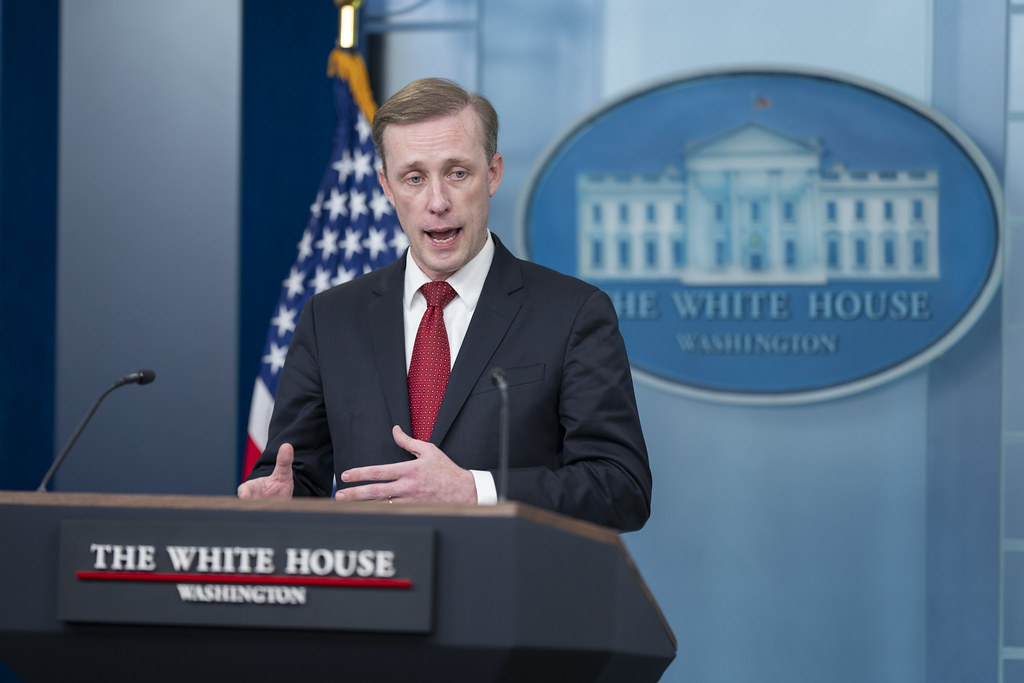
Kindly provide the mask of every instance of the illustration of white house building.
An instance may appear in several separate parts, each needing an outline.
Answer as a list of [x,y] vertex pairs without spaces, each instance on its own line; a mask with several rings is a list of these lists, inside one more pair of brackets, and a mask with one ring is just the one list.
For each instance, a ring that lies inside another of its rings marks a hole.
[[688,143],[683,155],[684,171],[674,167],[652,174],[585,173],[577,177],[578,262],[581,278],[637,280],[671,278],[692,284],[749,284],[766,283],[821,284],[837,280],[933,279],[939,277],[938,220],[939,179],[937,169],[848,171],[841,163],[822,169],[823,147],[817,139],[792,137],[753,121],[706,140]]

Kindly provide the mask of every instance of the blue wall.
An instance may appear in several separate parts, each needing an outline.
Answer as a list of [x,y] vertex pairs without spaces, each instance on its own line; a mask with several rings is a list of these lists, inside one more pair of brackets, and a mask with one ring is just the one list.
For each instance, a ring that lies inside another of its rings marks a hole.
[[6,367],[0,387],[0,480],[0,488],[35,488],[47,469],[46,458],[33,457],[35,453],[51,454],[53,445],[54,326],[57,212],[54,200],[57,190],[58,73],[58,3],[27,0],[6,0],[0,4],[0,200],[0,321],[0,355]]

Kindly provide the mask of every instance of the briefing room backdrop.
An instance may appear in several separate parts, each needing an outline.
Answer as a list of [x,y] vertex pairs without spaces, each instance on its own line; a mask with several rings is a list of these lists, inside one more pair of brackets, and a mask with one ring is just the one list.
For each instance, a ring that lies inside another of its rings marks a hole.
[[[541,155],[573,122],[612,97],[674,74],[735,64],[775,64],[833,70],[879,83],[936,108],[970,135],[1005,184],[1007,259],[1003,290],[962,340],[930,365],[862,394],[799,406],[736,406],[687,398],[636,383],[655,479],[653,519],[625,540],[679,640],[679,654],[665,681],[987,681],[1024,682],[1024,319],[1021,231],[1024,134],[1024,2],[1005,0],[521,0],[366,0],[363,11],[363,45],[380,100],[416,76],[444,75],[489,95],[501,115],[506,178],[492,206],[492,230],[514,246],[519,197]],[[328,154],[334,114],[325,68],[338,17],[331,0],[73,0],[0,0],[0,272],[4,371],[0,381],[0,488],[32,488],[93,399],[117,377],[145,366],[157,371],[153,385],[126,387],[108,397],[55,482],[60,491],[231,494],[236,482],[249,397],[278,289],[290,265]]]

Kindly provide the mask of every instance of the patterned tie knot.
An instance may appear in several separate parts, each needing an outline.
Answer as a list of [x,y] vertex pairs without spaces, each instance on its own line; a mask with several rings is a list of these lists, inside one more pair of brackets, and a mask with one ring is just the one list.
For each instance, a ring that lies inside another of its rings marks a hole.
[[445,281],[432,281],[426,283],[420,288],[426,300],[428,307],[439,307],[442,309],[455,298],[457,294],[453,287]]

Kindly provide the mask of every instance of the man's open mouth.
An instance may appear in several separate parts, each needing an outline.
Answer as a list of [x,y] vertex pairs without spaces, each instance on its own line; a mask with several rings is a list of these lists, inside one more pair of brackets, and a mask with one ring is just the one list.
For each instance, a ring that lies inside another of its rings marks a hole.
[[456,228],[434,232],[427,233],[432,242],[436,244],[441,245],[449,243],[455,239],[459,232],[459,229]]

